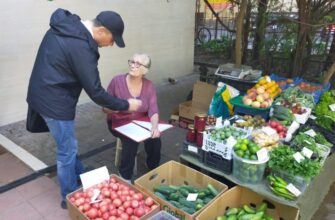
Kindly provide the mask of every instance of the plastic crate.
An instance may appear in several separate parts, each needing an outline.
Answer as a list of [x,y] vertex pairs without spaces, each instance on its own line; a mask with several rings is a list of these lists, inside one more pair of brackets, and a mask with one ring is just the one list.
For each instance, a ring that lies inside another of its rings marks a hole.
[[234,104],[234,113],[237,115],[249,115],[254,116],[259,115],[266,120],[269,119],[269,115],[271,107],[270,105],[268,108],[255,108],[250,106],[244,105],[242,101],[243,97],[244,96],[238,96],[231,99],[230,98],[230,102],[233,106]]
[[201,148],[196,145],[196,143],[191,143],[185,140],[183,143],[182,150],[182,154],[187,155],[189,155],[196,158],[201,162],[203,162],[204,158],[204,152]]
[[309,82],[304,80],[305,79],[300,78],[300,82],[297,85],[298,87],[300,83],[304,83],[307,84],[314,86],[319,86],[323,89],[317,90],[316,90],[313,92],[305,92],[311,94],[312,94],[314,98],[315,103],[318,103],[322,94],[330,89],[331,86],[330,83],[329,83],[325,85],[320,84],[316,83]]
[[[293,83],[291,84],[285,84],[285,86],[281,86],[281,90],[282,88],[283,90],[288,88],[291,87],[295,86],[301,82],[303,80],[300,78],[296,77],[292,79],[293,81]],[[285,81],[289,79],[288,78],[280,76],[274,73],[273,72],[270,76],[271,79],[277,82],[281,81]]]
[[233,159],[229,160],[224,158],[220,155],[209,151],[209,152],[204,151],[204,164],[221,171],[227,174],[231,174],[232,172]]
[[165,211],[159,211],[159,212],[152,216],[153,217],[148,218],[148,220],[178,220],[178,218],[177,218]]

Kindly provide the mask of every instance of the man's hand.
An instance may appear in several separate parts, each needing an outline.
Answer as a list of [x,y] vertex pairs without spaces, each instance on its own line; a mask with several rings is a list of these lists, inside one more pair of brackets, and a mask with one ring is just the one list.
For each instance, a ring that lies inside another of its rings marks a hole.
[[141,105],[142,105],[142,101],[137,99],[128,99],[129,106],[128,111],[134,112],[134,111],[138,110]]

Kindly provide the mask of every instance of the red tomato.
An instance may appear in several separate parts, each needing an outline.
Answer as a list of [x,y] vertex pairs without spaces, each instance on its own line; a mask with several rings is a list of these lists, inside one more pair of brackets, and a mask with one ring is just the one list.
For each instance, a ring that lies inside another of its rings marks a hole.
[[136,208],[134,211],[135,216],[140,217],[142,217],[145,213],[144,209],[142,208]]
[[113,191],[111,194],[110,198],[113,200],[117,199],[119,197],[116,192]]
[[106,197],[104,198],[109,198],[111,194],[111,192],[106,188],[105,187],[102,191],[102,194]]
[[145,205],[150,206],[152,206],[154,203],[154,201],[151,197],[147,197],[145,200]]
[[117,209],[113,209],[111,210],[110,211],[110,215],[113,216],[117,216],[117,212],[118,214]]
[[87,216],[92,219],[96,218],[98,215],[98,210],[96,208],[92,208],[90,209],[86,212],[86,214]]
[[131,207],[133,208],[137,208],[139,205],[139,201],[135,200],[132,200],[131,203]]
[[159,206],[157,204],[153,204],[151,207],[151,210],[153,210],[157,208]]
[[85,198],[81,197],[77,199],[76,199],[74,203],[77,207],[78,207],[83,204],[85,203]]
[[113,177],[111,177],[110,180],[111,183],[116,183],[117,182],[115,178]]
[[138,217],[133,215],[131,217],[130,215],[130,220],[138,220]]
[[113,183],[111,187],[113,191],[117,191],[119,188],[119,186],[115,183]]
[[131,189],[129,191],[129,195],[133,196],[135,193],[135,191]]
[[83,193],[79,192],[75,192],[77,193],[74,193],[73,197],[76,199],[78,199],[82,197],[83,197]]
[[102,219],[107,220],[109,219],[110,215],[110,213],[108,212],[106,212],[102,214]]
[[133,208],[129,207],[127,209],[126,207],[126,212],[130,217],[132,215],[134,211]]
[[143,194],[141,193],[135,193],[133,196],[133,198],[137,200],[138,201],[142,200],[143,198]]
[[126,201],[123,203],[123,207],[126,209],[129,207],[131,207],[131,202],[130,201]]
[[123,213],[120,215],[121,219],[126,220],[130,219],[129,218],[129,215],[127,213]]
[[116,207],[120,207],[122,205],[122,201],[121,200],[117,198],[118,199],[114,199],[113,202],[113,203]]
[[106,205],[102,205],[104,206],[100,206],[100,209],[101,213],[109,212],[108,211],[108,206]]
[[125,195],[121,195],[120,198],[122,202],[125,202],[126,200],[126,196]]
[[116,220],[118,218],[115,216],[110,216],[108,220]]
[[84,212],[88,211],[91,207],[92,206],[88,203],[84,203],[83,206]]
[[144,206],[144,208],[145,214],[149,213],[151,210],[152,209],[148,206]]

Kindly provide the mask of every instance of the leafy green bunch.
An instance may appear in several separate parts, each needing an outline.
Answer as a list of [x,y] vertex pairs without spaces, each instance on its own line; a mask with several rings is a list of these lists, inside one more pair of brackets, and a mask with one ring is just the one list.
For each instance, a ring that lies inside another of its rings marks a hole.
[[323,94],[320,98],[320,102],[316,105],[315,109],[315,113],[317,117],[316,122],[318,125],[328,130],[333,131],[333,126],[335,123],[335,111],[332,111],[328,105],[335,104],[335,90],[331,90],[324,93]]
[[281,170],[287,172],[292,175],[297,176],[301,176],[307,178],[311,178],[317,175],[320,171],[321,167],[319,162],[306,158],[298,163],[293,156],[296,152],[289,146],[285,145],[281,145],[271,151],[270,155],[270,159],[268,163],[269,168],[276,170]]

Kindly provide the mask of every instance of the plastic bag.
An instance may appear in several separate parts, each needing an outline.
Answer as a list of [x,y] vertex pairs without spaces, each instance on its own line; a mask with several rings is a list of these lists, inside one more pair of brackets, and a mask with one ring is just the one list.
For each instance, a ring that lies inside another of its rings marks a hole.
[[218,117],[227,118],[231,115],[230,114],[229,108],[227,104],[224,100],[222,96],[222,94],[226,91],[225,95],[224,95],[226,98],[227,94],[227,90],[229,95],[229,91],[226,86],[221,86],[223,87],[218,87],[218,88],[213,97],[210,105],[208,113],[209,115],[213,115],[218,118]]

